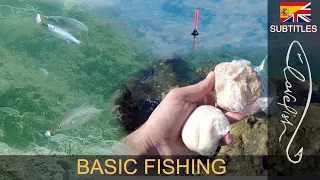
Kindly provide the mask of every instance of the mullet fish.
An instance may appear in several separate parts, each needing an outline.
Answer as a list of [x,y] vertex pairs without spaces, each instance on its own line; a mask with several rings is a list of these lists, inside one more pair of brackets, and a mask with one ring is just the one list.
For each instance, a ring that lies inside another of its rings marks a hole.
[[73,42],[77,44],[79,44],[82,42],[76,38],[67,31],[61,28],[51,24],[47,24],[43,22],[42,22],[40,14],[37,14],[36,19],[36,21],[38,24],[46,26],[49,31],[53,33],[58,37],[66,40],[69,42],[71,42],[69,41]]
[[56,26],[49,24],[44,25],[47,27],[49,31],[50,31],[59,37],[63,39],[66,39],[68,41],[75,42],[73,43],[79,44],[82,42],[73,36],[68,32]]
[[72,109],[64,114],[62,118],[55,123],[51,129],[46,131],[45,134],[46,137],[51,136],[52,133],[58,133],[58,132],[72,129],[76,129],[87,123],[89,121],[100,115],[100,113],[104,110],[100,109],[96,109],[95,107],[88,105],[85,104],[81,106],[73,109]]

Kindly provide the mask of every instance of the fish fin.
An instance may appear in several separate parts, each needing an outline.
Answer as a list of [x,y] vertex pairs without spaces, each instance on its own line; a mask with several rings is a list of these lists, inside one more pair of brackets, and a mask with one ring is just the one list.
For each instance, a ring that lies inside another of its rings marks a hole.
[[87,100],[85,103],[80,106],[81,107],[88,106],[89,104],[89,102]]

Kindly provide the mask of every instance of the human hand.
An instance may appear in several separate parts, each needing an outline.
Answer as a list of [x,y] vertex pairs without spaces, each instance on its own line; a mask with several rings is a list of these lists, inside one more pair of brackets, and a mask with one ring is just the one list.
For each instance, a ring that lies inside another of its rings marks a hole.
[[[211,95],[214,85],[214,72],[210,72],[206,78],[197,84],[171,90],[163,100],[153,112],[146,123],[130,136],[129,134],[128,140],[134,141],[136,145],[131,144],[137,149],[141,150],[143,148],[143,154],[162,155],[160,156],[173,155],[196,155],[196,153],[188,149],[182,141],[181,132],[185,122],[194,110],[201,105],[211,105],[217,107]],[[228,112],[224,114],[229,120],[231,125],[232,124],[245,118],[246,115]],[[234,137],[230,134],[225,135],[220,142],[221,146],[232,143]]]

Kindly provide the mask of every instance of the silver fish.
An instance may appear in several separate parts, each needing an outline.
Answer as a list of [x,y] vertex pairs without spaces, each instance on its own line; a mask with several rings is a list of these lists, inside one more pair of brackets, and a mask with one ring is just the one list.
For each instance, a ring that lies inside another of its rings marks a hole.
[[51,24],[45,24],[45,25],[48,29],[50,31],[59,37],[63,39],[65,39],[69,41],[71,41],[77,44],[79,44],[82,42],[76,38],[68,32],[58,27]]
[[48,76],[49,74],[47,70],[43,68],[39,68],[40,74],[43,75]]
[[20,112],[14,109],[7,107],[0,107],[0,111],[2,111],[10,115],[19,115],[20,113]]
[[75,19],[67,17],[57,16],[44,16],[44,19],[49,23],[60,27],[65,29],[68,28],[76,29],[80,31],[86,32],[88,31],[88,27],[86,25],[79,21]]
[[55,133],[66,130],[78,128],[82,126],[82,125],[86,123],[91,119],[102,112],[104,110],[98,109],[94,108],[96,107],[86,105],[82,105],[82,106],[75,108],[66,113],[59,121],[57,121],[51,129],[45,133],[50,136],[53,133]]

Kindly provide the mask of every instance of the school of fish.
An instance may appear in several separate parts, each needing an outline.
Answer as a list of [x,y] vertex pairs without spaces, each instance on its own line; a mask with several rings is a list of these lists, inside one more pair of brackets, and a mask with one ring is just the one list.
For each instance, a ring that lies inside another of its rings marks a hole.
[[[52,32],[54,35],[58,37],[67,41],[68,42],[72,42],[78,44],[79,44],[82,42],[79,40],[71,34],[66,30],[52,24],[46,23],[42,21],[41,16],[42,15],[38,14],[36,16],[36,22],[41,25],[44,25],[48,31]],[[80,24],[80,26],[86,30],[87,30],[87,27],[82,23],[76,20],[71,21],[70,18],[65,18],[74,24]],[[47,16],[45,16],[45,19],[49,19],[49,17]],[[54,17],[56,16],[52,16]],[[51,18],[53,19],[55,18]]]

